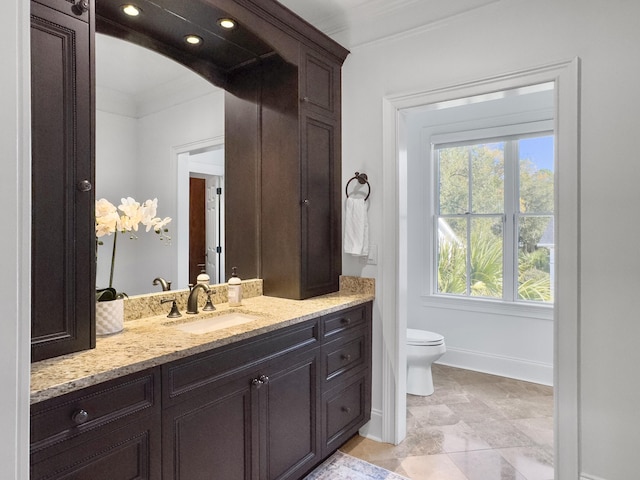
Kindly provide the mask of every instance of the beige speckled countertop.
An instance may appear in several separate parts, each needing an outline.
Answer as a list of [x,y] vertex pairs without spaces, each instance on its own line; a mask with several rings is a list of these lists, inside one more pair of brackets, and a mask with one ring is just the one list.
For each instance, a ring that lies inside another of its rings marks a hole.
[[[169,362],[313,318],[373,300],[373,281],[363,282],[352,281],[353,277],[342,277],[340,292],[300,301],[263,296],[244,299],[241,307],[230,308],[260,318],[244,324],[203,334],[193,334],[174,329],[176,322],[187,322],[201,317],[204,312],[194,318],[185,314],[179,319],[170,319],[163,315],[125,321],[124,331],[113,335],[97,338],[95,349],[70,354],[34,363],[31,367],[31,404],[35,403],[108,380]],[[228,303],[215,305],[217,315],[230,309]]]

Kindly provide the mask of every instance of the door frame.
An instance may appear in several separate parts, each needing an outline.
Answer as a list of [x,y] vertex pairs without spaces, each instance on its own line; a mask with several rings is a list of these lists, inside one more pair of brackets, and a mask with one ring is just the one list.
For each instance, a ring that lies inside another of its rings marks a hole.
[[[175,269],[176,285],[184,286],[188,285],[189,237],[189,179],[191,171],[191,166],[189,162],[189,152],[211,149],[224,145],[224,135],[172,147],[172,159],[174,163],[173,169],[176,173],[176,191],[175,208],[177,220],[175,243],[177,252]],[[198,168],[198,173],[217,176],[224,176],[224,172],[217,169],[202,171],[202,168]]]
[[580,215],[579,204],[580,58],[428,91],[383,97],[383,189],[385,193],[381,222],[388,227],[383,230],[383,251],[391,253],[382,258],[378,275],[381,283],[382,349],[382,441],[399,444],[406,435],[406,317],[403,313],[402,301],[407,279],[401,277],[401,266],[406,260],[406,245],[401,244],[400,230],[406,228],[400,214],[407,196],[399,188],[399,180],[406,167],[406,128],[402,113],[404,109],[547,82],[555,82],[556,173],[556,210],[559,221],[555,234],[558,254],[554,312],[554,439],[556,479],[578,479],[580,469],[579,442],[579,390],[580,386],[579,325],[580,285],[579,281],[580,251],[579,227]]

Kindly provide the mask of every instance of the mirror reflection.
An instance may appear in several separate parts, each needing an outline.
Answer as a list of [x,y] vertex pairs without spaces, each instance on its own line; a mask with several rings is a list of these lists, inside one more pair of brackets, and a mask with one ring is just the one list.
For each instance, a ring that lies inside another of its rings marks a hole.
[[[172,60],[137,45],[102,34],[96,35],[96,199],[105,198],[117,206],[122,198],[132,197],[139,202],[157,198],[157,216],[173,218],[168,226],[171,242],[162,241],[153,231],[138,230],[134,236],[120,235],[118,239],[113,282],[117,289],[131,295],[160,291],[161,287],[152,283],[157,276],[172,282],[172,289],[185,289],[201,271],[206,271],[212,284],[224,282],[224,255],[218,251],[223,249],[224,227],[224,91]],[[100,238],[104,242],[97,249],[97,288],[108,286],[111,261],[113,236]]]

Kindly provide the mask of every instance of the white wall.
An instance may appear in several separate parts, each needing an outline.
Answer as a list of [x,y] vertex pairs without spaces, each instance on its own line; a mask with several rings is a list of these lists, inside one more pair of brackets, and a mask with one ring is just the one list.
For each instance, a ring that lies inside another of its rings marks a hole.
[[0,338],[0,382],[4,388],[0,400],[0,462],[3,479],[28,479],[29,438],[29,423],[30,302],[28,293],[30,285],[30,167],[29,64],[28,60],[29,42],[29,3],[21,0],[10,0],[3,3],[3,12],[0,16],[0,60],[3,66],[0,72],[0,83],[2,90],[0,105],[0,143],[3,147],[2,160],[2,174],[0,178],[0,200],[3,206],[3,233],[0,237],[0,303],[3,307],[2,334]]
[[[158,198],[158,217],[170,216],[173,220],[168,226],[172,240],[170,246],[160,241],[155,233],[139,231],[135,240],[119,234],[114,277],[114,287],[131,295],[155,291],[158,287],[152,287],[152,280],[159,275],[174,283],[173,288],[187,288],[187,285],[177,285],[177,204],[176,189],[177,177],[176,152],[175,148],[224,135],[224,90],[216,90],[194,99],[184,100],[160,110],[154,109],[140,118],[127,115],[137,108],[123,108],[120,113],[106,112],[99,95],[96,119],[96,198],[105,197],[117,206],[121,198],[130,196],[141,202],[147,199]],[[104,245],[99,247],[98,286],[107,286],[113,237],[103,237]]]
[[[640,2],[629,0],[545,0],[535,1],[512,0],[496,2],[479,10],[382,41],[353,47],[343,69],[343,176],[346,180],[356,170],[368,173],[373,191],[370,200],[371,243],[382,244],[382,215],[386,192],[382,191],[382,99],[389,96],[426,91],[581,57],[581,164],[580,335],[581,358],[580,393],[581,466],[583,474],[608,480],[625,480],[637,476],[636,446],[640,441],[639,419],[640,389],[636,384],[635,366],[640,362],[640,350],[633,345],[640,336],[638,281],[640,258],[632,244],[640,233],[640,223],[635,220],[640,197],[636,134],[640,91],[636,83],[640,70],[640,58],[636,53],[640,38],[637,21],[640,16]],[[379,316],[385,297],[379,295],[374,312],[374,344],[381,349],[375,352],[373,409],[381,410],[383,393],[381,389],[382,357],[386,352],[379,335],[385,319]],[[376,277],[378,286],[383,280],[379,266],[366,266],[356,259],[344,257],[343,273]],[[379,260],[396,252],[379,250]]]

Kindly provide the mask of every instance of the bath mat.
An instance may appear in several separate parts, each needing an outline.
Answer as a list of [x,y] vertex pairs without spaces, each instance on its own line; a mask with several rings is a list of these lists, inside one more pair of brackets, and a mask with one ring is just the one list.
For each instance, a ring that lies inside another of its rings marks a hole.
[[341,452],[339,450],[307,476],[304,480],[409,480],[409,479]]

